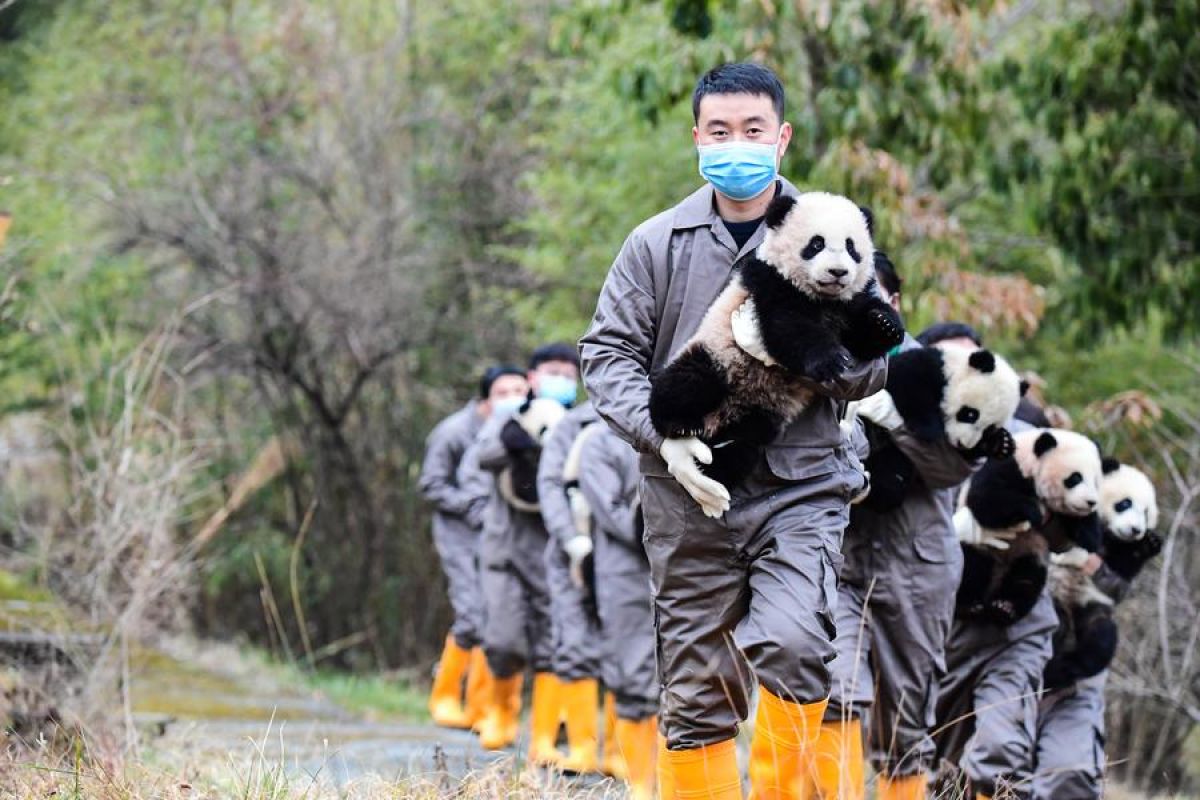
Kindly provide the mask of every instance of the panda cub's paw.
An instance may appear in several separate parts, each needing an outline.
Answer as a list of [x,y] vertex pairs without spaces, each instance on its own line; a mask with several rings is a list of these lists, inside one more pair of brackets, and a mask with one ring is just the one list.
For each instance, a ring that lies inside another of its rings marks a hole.
[[890,307],[882,307],[869,310],[867,314],[867,319],[871,324],[876,335],[876,340],[882,350],[889,349],[903,342],[904,334],[904,328],[897,315]]
[[839,345],[825,352],[813,352],[806,355],[802,361],[802,374],[811,379],[818,382],[823,382],[839,378],[853,363],[850,352],[843,346]]
[[990,601],[986,606],[983,616],[989,621],[1001,626],[1007,626],[1017,621],[1016,607],[1011,601],[997,598]]

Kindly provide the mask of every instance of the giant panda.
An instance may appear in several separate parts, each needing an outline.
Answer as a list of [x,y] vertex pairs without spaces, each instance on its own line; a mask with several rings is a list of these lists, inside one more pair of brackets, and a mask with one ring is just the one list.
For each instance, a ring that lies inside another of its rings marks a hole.
[[[905,351],[889,358],[886,391],[912,437],[929,444],[944,440],[957,449],[969,460],[982,457],[1004,458],[1011,455],[1014,447],[1012,437],[1002,426],[1015,412],[1022,393],[1022,382],[1006,360],[985,349],[923,347]],[[871,447],[865,466],[871,478],[870,492],[861,503],[863,507],[881,513],[894,509],[903,501],[916,474],[914,465],[878,427],[867,421],[865,428]]]
[[[1113,610],[1116,599],[1101,591],[1081,568],[1090,554],[1081,547],[1052,558],[1049,583],[1059,617],[1059,625],[1054,638],[1054,654],[1045,668],[1044,683],[1051,690],[1065,687],[1099,673],[1110,665],[1118,643],[1118,632]],[[1161,551],[1162,541],[1154,532],[1158,515],[1155,490],[1149,478],[1138,469],[1106,458],[1102,463],[1099,512],[1103,536],[1102,556],[1105,566],[1127,583],[1133,580],[1147,562]]]
[[[903,325],[898,313],[882,300],[875,289],[874,253],[868,213],[843,196],[821,192],[775,197],[765,215],[766,232],[762,244],[735,264],[729,282],[707,311],[696,333],[664,368],[652,377],[649,410],[654,429],[667,438],[696,436],[713,448],[713,462],[703,469],[716,480],[729,486],[744,478],[756,459],[759,450],[800,414],[812,396],[811,384],[838,378],[854,359],[868,360],[880,357],[903,339]],[[735,312],[746,315],[767,357],[763,360],[751,355],[736,342],[731,321]]]
[[1033,607],[1046,583],[1049,551],[1064,552],[1077,544],[1090,552],[1100,548],[1100,528],[1096,510],[1100,499],[1101,457],[1097,445],[1081,434],[1059,429],[1035,429],[1014,434],[1014,457],[988,461],[968,482],[964,506],[955,514],[954,523],[960,540],[979,541],[979,531],[1008,532],[1014,536],[1007,551],[964,543],[964,568],[956,600],[956,615],[1007,626],[1026,615]]
[[540,509],[537,492],[537,474],[542,445],[551,430],[565,415],[566,411],[563,405],[554,399],[530,397],[504,425],[500,435],[510,455],[510,464],[501,471],[497,478],[497,487],[504,500],[516,510],[531,513],[538,513]]

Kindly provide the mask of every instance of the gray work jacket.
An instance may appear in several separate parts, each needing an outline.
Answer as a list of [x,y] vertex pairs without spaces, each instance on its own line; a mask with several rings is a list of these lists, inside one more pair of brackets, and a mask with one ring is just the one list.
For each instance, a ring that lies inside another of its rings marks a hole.
[[590,438],[583,446],[583,459],[588,468],[580,475],[580,487],[591,508],[597,532],[595,547],[595,570],[597,575],[623,575],[648,573],[649,567],[641,539],[642,532],[637,522],[638,490],[640,479],[636,452],[611,430],[606,428]]
[[599,419],[592,405],[589,401],[570,410],[564,418],[558,422],[550,433],[544,445],[538,467],[537,481],[539,502],[544,523],[548,531],[561,545],[578,535],[566,493],[563,472],[566,460],[576,438],[585,426],[595,422]]
[[[650,374],[665,365],[695,333],[705,313],[727,283],[735,260],[759,245],[765,235],[762,225],[739,251],[715,209],[713,188],[707,183],[679,204],[639,225],[626,239],[603,285],[591,326],[580,342],[584,383],[598,412],[622,438],[643,454],[639,464],[644,474],[669,475],[658,453],[663,438],[654,430],[649,417]],[[861,470],[858,459],[850,452],[838,423],[846,401],[863,398],[883,388],[886,377],[886,358],[854,364],[841,378],[811,387],[819,393],[797,419],[765,450],[770,471],[784,480],[800,480],[840,470]],[[782,194],[798,194],[793,184],[780,180]]]
[[425,455],[419,480],[419,488],[427,500],[434,506],[434,528],[466,519],[472,498],[470,490],[463,487],[459,480],[459,469],[465,454],[485,422],[478,412],[478,401],[472,401],[464,407],[442,420],[428,436]]

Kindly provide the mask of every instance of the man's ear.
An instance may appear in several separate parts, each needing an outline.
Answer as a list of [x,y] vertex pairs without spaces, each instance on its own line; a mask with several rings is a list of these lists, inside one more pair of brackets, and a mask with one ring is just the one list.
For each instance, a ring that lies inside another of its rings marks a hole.
[[768,228],[773,229],[779,228],[795,205],[796,201],[794,197],[787,195],[780,195],[773,199],[766,212],[764,220]]
[[1057,441],[1053,434],[1048,431],[1041,434],[1035,441],[1033,449],[1035,456],[1040,457],[1052,450],[1057,446]]

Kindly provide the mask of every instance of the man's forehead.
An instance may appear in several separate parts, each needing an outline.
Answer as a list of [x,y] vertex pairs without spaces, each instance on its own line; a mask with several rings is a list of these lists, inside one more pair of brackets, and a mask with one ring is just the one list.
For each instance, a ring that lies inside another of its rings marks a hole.
[[756,117],[767,123],[779,123],[771,96],[764,94],[736,93],[707,94],[701,99],[698,110],[698,123],[702,125],[711,120],[720,120],[727,123],[743,122]]

